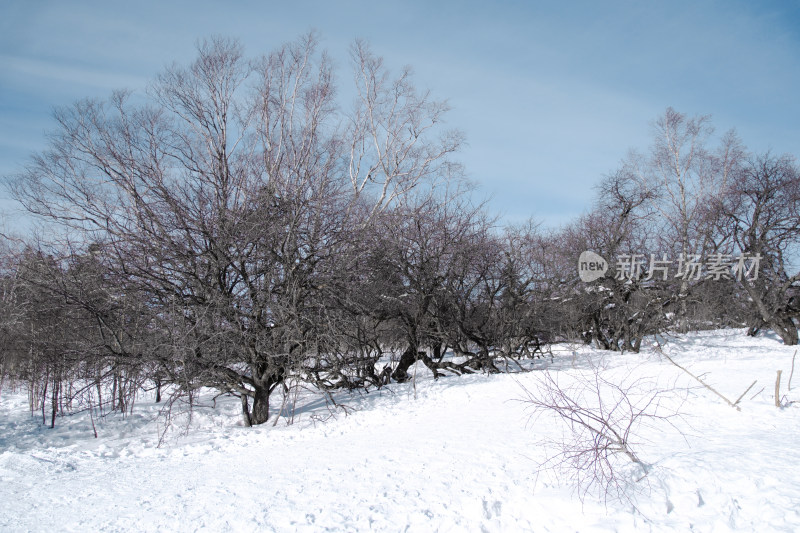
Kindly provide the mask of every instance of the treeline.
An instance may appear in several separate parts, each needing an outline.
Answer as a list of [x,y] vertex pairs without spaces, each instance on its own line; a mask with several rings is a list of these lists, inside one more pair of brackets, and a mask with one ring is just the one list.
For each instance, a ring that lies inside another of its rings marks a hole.
[[[28,384],[32,404],[53,425],[59,412],[82,407],[129,410],[142,389],[189,396],[203,386],[240,397],[246,425],[268,421],[270,394],[289,383],[303,383],[321,390],[371,388],[408,380],[411,367],[420,360],[435,375],[522,369],[521,360],[539,355],[553,341],[587,342],[608,350],[639,350],[643,337],[660,331],[748,325],[753,333],[766,326],[789,344],[797,344],[800,175],[792,158],[748,154],[733,133],[716,139],[707,117],[688,117],[669,109],[654,125],[653,145],[644,153],[632,153],[598,186],[596,206],[586,215],[558,231],[543,231],[534,224],[502,228],[473,197],[452,155],[461,147],[461,135],[442,126],[447,107],[414,87],[407,70],[394,77],[363,43],[351,50],[356,100],[349,108],[337,102],[333,69],[311,35],[256,60],[245,59],[237,42],[221,39],[205,40],[193,65],[165,70],[142,97],[117,92],[106,102],[87,100],[58,111],[49,146],[8,182],[15,198],[44,224],[36,239],[6,239],[2,257],[2,378]],[[578,276],[579,258],[584,250],[596,253],[610,268],[602,277],[586,283]]]

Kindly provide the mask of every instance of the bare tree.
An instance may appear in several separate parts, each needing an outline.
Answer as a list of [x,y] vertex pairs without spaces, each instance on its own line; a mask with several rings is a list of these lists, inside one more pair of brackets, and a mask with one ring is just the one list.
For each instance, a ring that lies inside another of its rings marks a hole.
[[353,228],[364,228],[369,218],[404,202],[404,196],[418,187],[457,175],[447,156],[457,148],[459,136],[449,133],[433,138],[446,107],[416,93],[407,71],[393,81],[379,60],[360,44],[354,50],[360,101],[350,116],[336,106],[331,63],[318,49],[314,35],[308,35],[258,60],[247,62],[237,41],[214,37],[199,44],[197,60],[188,67],[171,66],[152,84],[147,105],[136,105],[126,92],[115,93],[108,102],[83,101],[56,113],[58,128],[47,151],[37,156],[13,184],[14,194],[28,210],[74,234],[77,243],[101,243],[98,252],[123,293],[142,294],[160,323],[162,343],[151,352],[155,365],[186,393],[204,385],[241,397],[245,424],[261,424],[269,418],[269,395],[291,375],[306,375],[324,359],[340,352],[341,340],[327,290],[358,260],[350,239]]
[[[573,336],[594,344],[600,349],[638,351],[645,335],[654,333],[666,327],[665,314],[674,301],[666,287],[666,282],[648,271],[650,257],[661,257],[654,243],[652,228],[655,218],[651,203],[655,194],[638,180],[635,167],[626,162],[618,171],[606,177],[599,185],[597,203],[594,210],[563,230],[557,237],[563,258],[561,262],[566,270],[560,296],[573,328]],[[585,284],[577,278],[576,272],[579,256],[583,251],[593,251],[608,261],[608,270],[603,277]]]
[[776,332],[787,345],[798,344],[798,332],[795,320],[800,319],[800,299],[797,294],[800,283],[800,267],[796,264],[800,242],[800,173],[794,160],[789,156],[776,157],[768,153],[750,158],[741,168],[727,194],[714,204],[720,215],[721,232],[725,236],[729,254],[736,253],[753,258],[747,267],[751,272],[742,272],[743,265],[734,264],[735,276],[751,302],[756,313],[756,331],[759,324],[766,324]]
[[384,65],[382,58],[375,56],[365,43],[357,41],[351,50],[358,99],[355,107],[349,116],[349,125],[345,137],[348,153],[348,177],[356,197],[369,193],[372,215],[392,206],[402,206],[413,190],[425,184],[434,185],[440,180],[460,175],[461,167],[446,156],[458,150],[463,141],[461,132],[443,129],[443,118],[449,108],[446,103],[432,99],[429,92],[418,92],[411,81],[412,73],[409,67],[404,68],[398,77],[392,77]]
[[[702,262],[716,249],[714,214],[709,208],[715,199],[724,193],[731,183],[731,177],[744,154],[741,143],[733,131],[726,133],[715,148],[711,144],[714,130],[709,116],[689,117],[669,107],[654,123],[654,140],[649,157],[633,156],[631,160],[635,169],[635,174],[654,199],[653,206],[660,215],[659,249],[674,257]],[[687,303],[692,281],[689,275],[679,277],[679,328],[685,332],[689,326],[687,319]]]
[[17,344],[19,327],[24,322],[25,306],[19,295],[20,280],[12,242],[4,236],[0,235],[0,341],[5,348],[0,354],[0,382],[5,383],[6,378],[13,378],[22,362],[19,357],[21,349]]
[[145,375],[141,370],[149,355],[148,344],[153,341],[153,331],[147,329],[152,316],[134,294],[120,294],[93,257],[77,254],[58,256],[28,247],[13,258],[15,283],[14,306],[16,313],[15,321],[5,330],[4,375],[28,385],[32,409],[43,409],[48,403],[50,427],[54,426],[57,415],[79,406],[96,391],[94,401],[99,408],[130,412]]
[[359,301],[361,312],[383,322],[392,333],[384,337],[385,345],[398,347],[402,352],[391,374],[396,381],[409,380],[408,368],[421,359],[437,374],[437,369],[448,366],[457,373],[464,371],[440,360],[449,345],[453,347],[453,338],[447,335],[451,319],[458,311],[447,298],[449,288],[465,267],[485,264],[483,244],[487,242],[487,233],[490,223],[480,207],[470,203],[463,190],[444,188],[436,194],[418,195],[403,206],[383,211],[375,220],[373,236],[362,265],[363,276],[354,286],[353,301]]

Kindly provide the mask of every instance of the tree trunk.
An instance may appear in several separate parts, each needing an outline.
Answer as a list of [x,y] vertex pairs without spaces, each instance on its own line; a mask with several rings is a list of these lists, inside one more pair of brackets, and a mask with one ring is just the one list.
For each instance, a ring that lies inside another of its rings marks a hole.
[[46,402],[48,387],[49,379],[49,375],[46,375],[45,377],[43,390],[41,398],[42,425],[46,425]]
[[120,412],[124,415],[127,407],[127,403],[125,395],[125,391],[124,386],[125,384],[122,377],[120,375],[119,379],[119,383],[117,387],[118,399],[118,405]]
[[[689,288],[689,283],[687,279],[682,279],[680,286],[680,291],[679,296],[680,302],[680,306],[678,326],[678,332],[683,334],[688,333],[689,329],[688,312],[687,299]],[[685,254],[684,257],[688,257]]]
[[781,312],[769,308],[765,303],[759,291],[748,283],[743,281],[742,285],[754,303],[762,321],[775,331],[775,332],[783,341],[785,345],[797,345],[799,341],[798,336],[798,330],[791,316],[787,316]]
[[249,405],[248,400],[248,396],[245,394],[241,394],[242,412],[243,416],[243,420],[245,427],[252,427],[252,421],[250,415]]
[[764,324],[763,320],[759,319],[754,319],[753,323],[748,327],[747,335],[753,337],[757,336]]
[[642,332],[637,333],[634,343],[632,347],[632,351],[635,353],[639,353],[641,348],[641,344],[644,336],[644,331],[640,331]]
[[433,354],[432,355],[433,360],[438,363],[442,361],[446,350],[444,349],[445,347],[441,343],[435,342],[432,347]]
[[410,377],[407,370],[418,360],[419,355],[416,346],[411,343],[402,355],[398,364],[392,375],[393,379],[398,382],[406,382]]
[[251,425],[258,425],[267,422],[269,415],[269,410],[270,386],[256,386],[255,389],[252,410],[250,414],[250,421]]
[[55,421],[58,409],[58,403],[60,383],[54,375],[53,382],[52,394],[51,403],[51,418],[50,427],[51,429],[55,427]]
[[792,319],[789,317],[776,317],[770,321],[770,325],[777,335],[781,338],[785,345],[797,345],[799,341],[798,336],[798,330]]
[[99,411],[102,416],[103,410],[102,389],[101,380],[99,370],[98,372],[98,376],[96,379],[96,384],[95,384],[98,396],[98,403]]
[[112,382],[111,401],[111,409],[113,412],[116,408],[116,403],[115,405],[117,394],[117,375],[115,371]]

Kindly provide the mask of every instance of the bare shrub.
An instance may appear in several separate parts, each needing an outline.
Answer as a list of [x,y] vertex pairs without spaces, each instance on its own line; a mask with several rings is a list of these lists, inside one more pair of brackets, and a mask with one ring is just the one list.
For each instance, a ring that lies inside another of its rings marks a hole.
[[[546,425],[553,418],[564,425],[561,437],[540,442],[549,450],[545,460],[540,463],[540,469],[553,469],[575,489],[582,501],[589,492],[596,492],[607,501],[609,497],[629,500],[627,493],[632,478],[636,482],[644,480],[652,466],[641,458],[640,451],[645,443],[640,436],[643,429],[667,423],[674,427],[673,418],[680,416],[677,390],[672,382],[665,385],[654,378],[636,376],[633,368],[620,381],[607,377],[602,366],[590,362],[588,370],[570,373],[569,379],[564,379],[558,372],[544,371],[533,390],[521,385],[525,396],[520,400],[530,405],[531,420]],[[628,467],[632,462],[634,471]]]

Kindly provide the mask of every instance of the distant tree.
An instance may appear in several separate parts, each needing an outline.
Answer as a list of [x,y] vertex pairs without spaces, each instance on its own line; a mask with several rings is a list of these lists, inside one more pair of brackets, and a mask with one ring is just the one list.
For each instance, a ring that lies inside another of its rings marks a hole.
[[[658,215],[653,222],[659,226],[655,236],[657,249],[672,258],[703,263],[716,251],[715,215],[710,206],[730,186],[733,174],[744,154],[740,141],[733,130],[723,135],[715,145],[713,137],[714,129],[709,116],[690,117],[669,107],[655,122],[653,129],[653,143],[646,155],[632,154],[627,163],[635,178],[651,197],[650,206]],[[680,306],[676,309],[679,329],[686,332],[690,325],[687,320],[691,289],[695,282],[688,276],[676,278],[675,288]]]
[[401,382],[409,379],[408,369],[420,359],[436,373],[447,366],[457,374],[465,371],[441,360],[448,346],[464,353],[472,351],[465,346],[471,342],[456,325],[459,308],[452,299],[455,283],[470,283],[465,279],[487,265],[485,254],[491,240],[488,235],[490,224],[480,206],[472,205],[462,190],[457,188],[430,195],[417,195],[402,207],[385,212],[375,220],[374,232],[369,251],[361,264],[363,275],[352,287],[354,301],[360,302],[359,309],[388,328],[384,341],[386,346],[396,346],[401,353],[390,378]]
[[[651,253],[660,259],[654,244],[652,227],[656,219],[651,203],[655,194],[639,180],[634,168],[626,163],[616,172],[606,177],[600,184],[595,209],[564,229],[557,237],[567,274],[561,290],[561,300],[568,313],[574,336],[595,344],[600,349],[638,351],[645,335],[655,333],[666,327],[665,315],[674,300],[666,289],[662,277],[648,271]],[[579,256],[584,251],[593,251],[608,261],[608,270],[603,277],[589,283],[580,282],[576,272]]]
[[2,353],[3,375],[28,386],[32,410],[40,408],[45,419],[45,403],[50,407],[49,422],[53,428],[57,414],[89,402],[101,409],[130,411],[145,375],[142,366],[148,362],[150,344],[159,341],[149,327],[153,316],[136,294],[119,292],[94,257],[80,254],[58,255],[29,247],[6,259],[13,284],[13,295],[7,321],[3,326],[4,348]]
[[23,321],[25,310],[24,306],[19,297],[19,290],[20,282],[18,274],[17,265],[11,244],[4,236],[0,236],[0,343],[6,348],[0,352],[0,382],[5,382],[5,378],[13,378],[17,371],[18,366],[22,363],[19,356],[20,350],[15,345],[18,339],[17,331]]
[[729,246],[727,250],[729,256],[757,258],[755,263],[752,259],[745,266],[753,272],[735,271],[735,276],[754,307],[756,318],[753,330],[757,330],[760,324],[769,325],[788,346],[798,344],[798,333],[796,320],[800,319],[800,302],[797,295],[797,287],[800,283],[800,268],[797,263],[800,252],[800,173],[793,158],[786,156],[777,157],[768,153],[763,155],[750,157],[741,167],[727,193],[713,204],[719,211],[720,230]]

